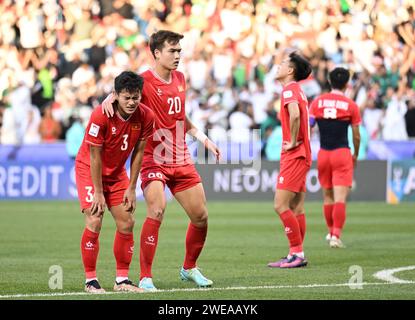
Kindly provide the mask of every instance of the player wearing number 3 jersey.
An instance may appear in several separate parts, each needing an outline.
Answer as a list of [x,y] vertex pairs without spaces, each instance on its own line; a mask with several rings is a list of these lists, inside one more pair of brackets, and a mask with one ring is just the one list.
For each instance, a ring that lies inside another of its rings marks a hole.
[[[185,240],[185,255],[183,264],[179,274],[182,280],[193,281],[200,287],[210,287],[213,282],[203,276],[197,267],[196,262],[203,248],[207,234],[208,223],[208,215],[205,195],[201,179],[192,162],[185,141],[185,134],[189,133],[201,142],[219,159],[220,154],[218,148],[209,140],[205,134],[197,129],[185,115],[185,98],[186,82],[183,74],[176,70],[180,60],[181,47],[179,42],[184,36],[163,29],[150,36],[150,49],[155,59],[155,67],[141,74],[144,79],[144,84],[142,101],[152,109],[155,115],[155,134],[146,146],[141,173],[142,187],[147,206],[147,215],[142,228],[140,242],[140,280],[139,287],[149,291],[157,290],[153,282],[152,266],[158,243],[159,229],[165,212],[166,204],[164,189],[167,185],[190,219]],[[103,101],[103,109],[108,116],[112,116],[111,95]]]
[[[337,248],[345,247],[340,239],[346,216],[346,201],[353,179],[353,168],[358,155],[360,141],[359,126],[361,119],[358,107],[351,99],[347,98],[344,94],[350,76],[349,71],[343,68],[335,68],[329,75],[329,79],[332,89],[330,93],[323,94],[315,99],[312,103],[310,109],[310,121],[312,125],[318,124],[320,136],[320,147],[317,164],[319,181],[322,187],[324,204],[323,210],[329,232],[326,238],[329,241],[330,247]],[[352,126],[354,150],[354,155],[352,156],[349,148],[348,135],[348,125]]]
[[[154,115],[152,111],[140,102],[143,83],[143,78],[132,72],[122,72],[115,80],[115,96],[114,107],[117,115],[110,119],[103,115],[100,106],[94,110],[89,121],[83,141],[77,156],[75,165],[77,189],[82,211],[85,216],[85,227],[81,242],[81,250],[86,279],[85,290],[90,293],[100,293],[104,291],[99,284],[96,272],[96,265],[99,249],[99,237],[105,206],[107,206],[114,218],[117,228],[114,243],[114,253],[116,261],[116,278],[114,290],[119,291],[139,292],[143,290],[134,285],[128,278],[128,272],[133,253],[134,243],[133,233],[134,219],[134,212],[136,204],[136,185],[147,139],[154,133]],[[125,167],[126,160],[131,154],[130,179],[128,178]]]

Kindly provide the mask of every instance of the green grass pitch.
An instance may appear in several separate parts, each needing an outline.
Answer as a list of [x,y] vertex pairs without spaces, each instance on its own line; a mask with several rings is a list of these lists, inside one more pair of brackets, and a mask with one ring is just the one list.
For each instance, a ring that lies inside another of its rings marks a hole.
[[[305,242],[305,252],[310,264],[306,268],[287,270],[271,269],[266,266],[269,262],[287,254],[287,243],[280,220],[273,211],[271,202],[209,202],[209,231],[206,245],[198,262],[204,274],[215,282],[212,290],[184,290],[195,287],[190,283],[181,282],[178,273],[184,257],[184,241],[188,220],[180,206],[174,201],[168,204],[163,225],[160,230],[159,243],[153,268],[154,283],[162,292],[140,294],[76,295],[83,291],[84,278],[79,246],[83,225],[83,217],[76,202],[0,202],[0,299],[327,299],[415,299],[415,269],[395,273],[395,277],[414,282],[403,284],[389,284],[374,277],[374,273],[386,269],[415,266],[415,208],[414,204],[389,205],[382,203],[349,203],[343,240],[347,249],[330,249],[325,241],[326,230],[320,203],[306,202],[307,230]],[[107,210],[100,238],[100,249],[97,270],[101,285],[108,291],[112,291],[115,273],[115,262],[112,251],[115,225],[110,214]],[[139,272],[139,236],[145,213],[144,203],[140,202],[136,210],[135,249],[130,274],[132,280],[137,281]],[[48,285],[50,276],[49,269],[53,265],[61,266],[63,271],[63,290],[51,290]],[[354,265],[361,266],[364,285],[362,289],[352,289],[347,285],[353,274],[349,274],[349,268]]]

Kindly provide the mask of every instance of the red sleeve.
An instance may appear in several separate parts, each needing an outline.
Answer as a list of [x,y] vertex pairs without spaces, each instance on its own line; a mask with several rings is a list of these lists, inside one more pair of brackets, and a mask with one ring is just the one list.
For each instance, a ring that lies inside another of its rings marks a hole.
[[101,106],[96,107],[91,115],[86,131],[85,142],[92,145],[97,146],[101,146],[104,144],[105,136],[107,128],[107,121],[106,116],[102,114],[101,110]]
[[282,95],[284,102],[284,106],[285,106],[293,102],[298,104],[298,105],[300,104],[300,100],[298,90],[297,91],[295,87],[287,87],[284,91],[283,89]]
[[351,125],[360,125],[361,123],[361,118],[359,108],[353,101],[352,107],[351,120]]
[[316,118],[316,113],[317,103],[317,99],[314,99],[311,104],[309,110],[309,116],[312,117]]
[[145,113],[140,127],[144,128],[141,134],[140,139],[141,141],[146,140],[154,134],[154,126],[155,128],[154,121],[154,115],[153,111],[144,105],[142,105]]

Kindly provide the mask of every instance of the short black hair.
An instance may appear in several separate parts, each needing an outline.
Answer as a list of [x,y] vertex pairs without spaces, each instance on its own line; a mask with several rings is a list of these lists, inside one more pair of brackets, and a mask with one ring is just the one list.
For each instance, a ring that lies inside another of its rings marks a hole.
[[310,62],[308,61],[303,57],[297,53],[296,52],[292,52],[289,56],[291,65],[294,69],[294,77],[295,81],[300,81],[306,79],[311,74],[312,68]]
[[124,71],[115,78],[114,83],[114,88],[117,94],[121,93],[124,89],[125,90],[130,93],[133,93],[137,91],[141,92],[143,87],[144,79],[139,75],[134,72],[130,71]]
[[155,57],[155,51],[157,48],[160,52],[162,50],[166,41],[170,44],[175,45],[184,37],[183,35],[178,33],[166,30],[159,30],[151,35],[149,44],[152,55]]
[[329,74],[329,80],[332,88],[341,90],[345,88],[350,78],[350,73],[347,69],[340,67],[336,67],[336,68],[332,70]]

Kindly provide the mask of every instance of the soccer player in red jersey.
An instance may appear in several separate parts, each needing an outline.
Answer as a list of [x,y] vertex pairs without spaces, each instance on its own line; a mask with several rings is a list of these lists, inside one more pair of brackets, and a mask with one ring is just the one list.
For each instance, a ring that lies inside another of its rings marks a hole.
[[[143,85],[143,78],[135,73],[127,71],[117,76],[114,81],[115,95],[114,107],[116,116],[110,119],[103,115],[100,107],[95,109],[90,118],[83,141],[75,161],[76,182],[81,209],[85,216],[85,227],[81,241],[81,250],[86,278],[85,292],[94,293],[102,293],[106,291],[99,284],[96,273],[96,265],[99,249],[99,238],[105,206],[108,207],[115,221],[117,229],[115,235],[113,250],[116,262],[116,280],[114,286],[115,291],[143,292],[128,279],[129,268],[133,253],[134,243],[133,233],[134,221],[134,213],[136,206],[136,186],[147,140],[154,133],[154,114],[150,109],[140,102]],[[130,180],[126,174],[125,163],[131,153]]]
[[283,135],[283,143],[282,147],[279,173],[274,201],[274,208],[283,223],[285,232],[289,242],[289,254],[278,261],[269,263],[268,267],[283,268],[289,268],[302,267],[307,265],[303,250],[303,243],[306,227],[304,208],[306,175],[311,165],[311,151],[309,137],[309,126],[308,101],[298,82],[307,78],[311,72],[311,64],[296,52],[292,52],[284,58],[279,67],[276,78],[283,86],[281,101],[280,117]]
[[[353,167],[355,166],[359,151],[360,141],[359,125],[361,121],[359,109],[355,103],[344,95],[345,90],[350,77],[349,71],[343,68],[335,68],[329,75],[329,79],[332,89],[330,93],[323,94],[315,99],[312,103],[310,109],[310,123],[313,125],[318,124],[320,135],[320,147],[317,164],[319,181],[322,187],[323,195],[323,210],[329,232],[326,238],[332,248],[341,248],[345,246],[340,239],[346,216],[346,200],[353,181]],[[354,150],[353,157],[350,151],[348,139],[348,126],[352,125],[352,131]]]
[[[200,140],[219,160],[220,153],[215,144],[209,140],[205,134],[197,129],[185,115],[185,98],[186,82],[183,74],[177,70],[180,58],[181,47],[179,42],[184,36],[170,31],[161,30],[150,36],[150,49],[155,59],[155,68],[146,71],[141,74],[145,81],[141,100],[152,109],[155,115],[155,134],[145,148],[143,164],[140,174],[142,182],[141,186],[143,190],[147,206],[147,216],[142,227],[140,242],[140,280],[139,287],[149,291],[157,290],[152,279],[152,266],[158,242],[159,230],[165,212],[166,202],[164,190],[166,184],[184,209],[190,220],[187,231],[185,245],[186,251],[183,265],[180,271],[181,280],[194,281],[198,287],[210,287],[213,282],[203,276],[197,267],[196,262],[203,248],[207,234],[208,220],[208,214],[204,190],[201,179],[191,159],[185,140],[186,132]],[[111,104],[112,98],[110,94],[103,103],[103,110],[108,116],[112,116]]]

